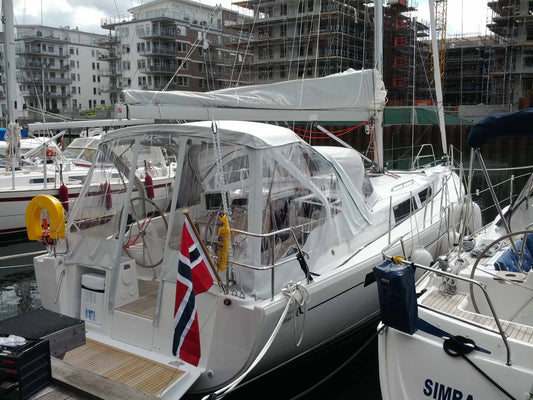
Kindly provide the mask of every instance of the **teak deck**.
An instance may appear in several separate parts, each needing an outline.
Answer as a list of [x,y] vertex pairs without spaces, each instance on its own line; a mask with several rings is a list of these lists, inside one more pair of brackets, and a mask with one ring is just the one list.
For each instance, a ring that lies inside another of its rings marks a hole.
[[102,377],[107,378],[115,382],[122,383],[138,390],[157,396],[161,395],[165,388],[178,379],[184,372],[178,369],[162,364],[147,359],[88,339],[86,344],[67,353],[64,358],[65,362],[79,368],[89,371]]
[[[453,295],[447,295],[443,294],[437,290],[432,290],[424,299],[420,304],[429,308],[434,309],[440,312],[452,315],[460,319],[477,324],[490,329],[497,331],[497,326],[494,318],[468,311],[463,310],[459,308],[459,304],[466,298],[465,294],[460,293]],[[518,340],[533,343],[533,327],[528,326],[500,319],[501,326],[507,336]]]

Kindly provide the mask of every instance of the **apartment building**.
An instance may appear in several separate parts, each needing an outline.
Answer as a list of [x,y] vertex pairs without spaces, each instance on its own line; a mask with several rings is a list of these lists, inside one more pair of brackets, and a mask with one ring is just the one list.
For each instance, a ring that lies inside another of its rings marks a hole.
[[100,59],[108,61],[108,69],[101,71],[101,76],[109,79],[108,87],[102,86],[102,91],[110,94],[111,102],[117,100],[121,90],[126,88],[156,90],[178,90],[205,91],[223,88],[237,84],[249,84],[249,69],[242,69],[243,74],[234,75],[235,62],[249,64],[251,57],[242,49],[230,49],[228,44],[241,40],[240,33],[231,27],[247,17],[236,12],[219,7],[207,6],[197,2],[185,0],[156,0],[130,9],[128,14],[106,18],[101,21],[101,26],[110,32],[102,42],[107,51],[100,54]]
[[101,106],[110,105],[109,95],[99,90],[99,84],[106,84],[99,75],[98,70],[107,68],[106,63],[99,60],[98,55],[103,49],[98,40],[105,36],[81,31],[67,27],[53,27],[38,25],[18,25],[16,29],[17,81],[26,106],[30,110],[45,110],[56,113],[69,113],[73,111],[92,109]]

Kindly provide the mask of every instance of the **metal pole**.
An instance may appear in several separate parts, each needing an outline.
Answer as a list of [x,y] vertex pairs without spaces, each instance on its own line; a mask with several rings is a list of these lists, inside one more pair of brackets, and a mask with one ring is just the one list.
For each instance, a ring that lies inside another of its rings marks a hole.
[[444,118],[442,90],[438,46],[437,48],[436,32],[435,15],[434,0],[429,0],[430,24],[433,59],[433,63],[435,87],[437,103],[437,109],[439,120],[439,126],[441,134],[441,138],[443,153],[446,157],[447,153],[447,146],[445,126]]
[[189,222],[207,259],[208,263],[212,270],[216,278],[219,285],[222,289],[224,293],[228,293],[218,273],[217,269],[214,264],[208,252],[208,250],[199,233],[189,213],[189,209],[184,209],[183,213]]

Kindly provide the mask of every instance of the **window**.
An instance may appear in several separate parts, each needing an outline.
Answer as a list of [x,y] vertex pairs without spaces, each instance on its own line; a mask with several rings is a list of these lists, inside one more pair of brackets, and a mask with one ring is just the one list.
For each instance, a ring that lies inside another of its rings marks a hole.
[[97,89],[95,88],[93,88],[93,95],[96,95],[97,93]]
[[[399,204],[393,207],[393,210],[396,224],[398,224],[404,220],[410,215],[411,211],[411,202],[413,199],[409,198],[411,199],[406,200]],[[415,206],[413,203],[413,208],[415,208]]]
[[189,85],[188,82],[188,77],[178,76],[178,86],[183,86],[185,87]]

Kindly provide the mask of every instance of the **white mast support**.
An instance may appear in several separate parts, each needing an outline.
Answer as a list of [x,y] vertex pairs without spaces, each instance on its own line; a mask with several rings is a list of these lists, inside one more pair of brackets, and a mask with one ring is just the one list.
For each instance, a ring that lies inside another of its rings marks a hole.
[[9,122],[15,122],[15,106],[16,96],[15,55],[15,48],[13,7],[12,0],[3,0],[2,4],[3,12],[2,21],[4,25],[4,60],[6,73],[5,74],[6,81],[5,79],[7,106],[7,114],[6,127]]
[[435,13],[434,0],[429,0],[430,24],[433,59],[434,78],[437,103],[437,110],[439,121],[439,126],[441,134],[441,138],[443,153],[446,157],[447,153],[447,144],[445,127],[443,105],[440,67],[438,46],[437,48],[436,28]]

